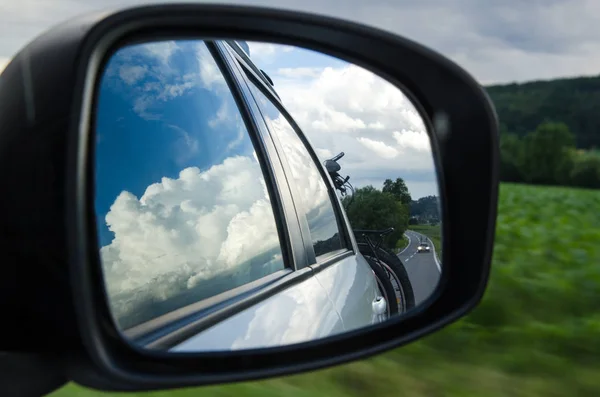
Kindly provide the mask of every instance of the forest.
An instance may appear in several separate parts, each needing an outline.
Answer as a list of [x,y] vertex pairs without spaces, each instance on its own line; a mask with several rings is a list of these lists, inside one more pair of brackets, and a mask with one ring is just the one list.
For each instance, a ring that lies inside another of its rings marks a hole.
[[597,132],[600,125],[600,114],[597,110],[600,99],[600,77],[581,77],[575,78],[491,86],[486,88],[496,108],[500,122],[500,146],[501,154],[500,175],[503,182],[525,183],[536,185],[550,185],[592,188],[600,188],[600,136]]

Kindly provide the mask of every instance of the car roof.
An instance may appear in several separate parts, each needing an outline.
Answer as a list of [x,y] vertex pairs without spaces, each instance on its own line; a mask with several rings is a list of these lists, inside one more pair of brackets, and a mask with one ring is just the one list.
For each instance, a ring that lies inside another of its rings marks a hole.
[[249,46],[246,41],[234,40],[225,40],[225,43],[230,46],[241,59],[243,64],[251,69],[254,73],[261,81],[267,89],[279,99],[281,99],[275,90],[274,86],[268,75],[253,62],[251,58],[251,54]]

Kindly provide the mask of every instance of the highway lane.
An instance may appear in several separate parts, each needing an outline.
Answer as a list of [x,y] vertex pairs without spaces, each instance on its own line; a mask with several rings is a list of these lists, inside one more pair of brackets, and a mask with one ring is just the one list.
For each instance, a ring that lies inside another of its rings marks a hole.
[[[398,254],[406,269],[413,288],[415,299],[415,305],[419,304],[430,296],[435,289],[440,277],[440,269],[436,263],[433,252],[433,247],[432,243],[426,236],[416,232],[409,230],[405,233],[409,241],[408,246]],[[421,239],[426,239],[432,249],[431,253],[417,253],[417,248]]]

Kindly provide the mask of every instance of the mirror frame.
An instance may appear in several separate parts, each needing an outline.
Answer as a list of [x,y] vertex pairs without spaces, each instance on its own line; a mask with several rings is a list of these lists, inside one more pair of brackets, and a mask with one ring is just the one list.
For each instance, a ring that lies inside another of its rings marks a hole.
[[[414,42],[378,29],[319,15],[257,7],[198,4],[170,4],[135,7],[112,13],[96,13],[80,17],[58,26],[35,40],[17,55],[3,72],[0,102],[11,103],[9,111],[0,108],[0,124],[9,126],[0,141],[1,152],[31,153],[31,157],[0,156],[0,165],[31,170],[30,160],[36,155],[37,164],[51,164],[51,170],[65,166],[65,174],[58,174],[47,192],[29,181],[18,182],[8,199],[30,203],[32,192],[38,193],[37,200],[47,198],[52,204],[38,221],[41,228],[57,215],[66,218],[65,230],[56,231],[55,266],[43,270],[57,281],[32,293],[25,304],[45,320],[46,334],[34,344],[49,350],[70,351],[66,365],[70,379],[84,385],[105,390],[149,390],[257,379],[313,370],[362,358],[400,346],[435,331],[465,315],[480,301],[487,283],[493,243],[498,193],[498,145],[497,118],[492,104],[482,87],[464,70],[444,57]],[[131,35],[157,37],[231,38],[299,46],[328,54],[356,64],[386,79],[404,92],[432,123],[432,147],[436,155],[442,211],[444,277],[428,303],[394,320],[376,326],[310,342],[276,348],[226,352],[166,354],[133,348],[121,338],[111,323],[104,295],[101,271],[96,264],[98,243],[91,237],[89,219],[91,171],[88,162],[90,139],[89,131],[95,86],[106,54],[121,40]],[[18,88],[28,70],[20,65],[44,65],[33,69],[34,92],[24,93]],[[32,120],[25,96],[30,94],[35,98],[37,108],[44,116]],[[43,151],[36,152],[26,147],[31,142],[30,131],[38,131],[39,144],[47,144]],[[47,234],[39,233],[28,237],[29,246],[45,246]],[[36,335],[36,328],[31,326],[16,339],[27,347],[26,335]],[[13,84],[20,96],[15,99],[10,91]],[[57,98],[53,93],[65,91],[65,87],[72,88]],[[28,258],[24,245],[20,257]],[[44,310],[40,306],[45,297],[48,301]]]

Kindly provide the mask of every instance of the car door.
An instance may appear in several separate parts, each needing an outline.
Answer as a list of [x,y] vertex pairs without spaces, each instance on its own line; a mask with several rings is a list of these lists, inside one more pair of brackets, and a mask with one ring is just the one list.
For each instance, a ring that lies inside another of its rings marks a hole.
[[346,217],[339,199],[332,189],[331,181],[320,164],[311,145],[273,91],[253,68],[244,66],[247,62],[237,57],[247,79],[247,83],[260,109],[261,114],[268,126],[283,168],[290,182],[290,189],[293,195],[311,268],[316,272],[316,278],[323,287],[341,319],[345,330],[359,328],[379,321],[372,305],[379,295],[376,282],[370,267],[358,251]]

